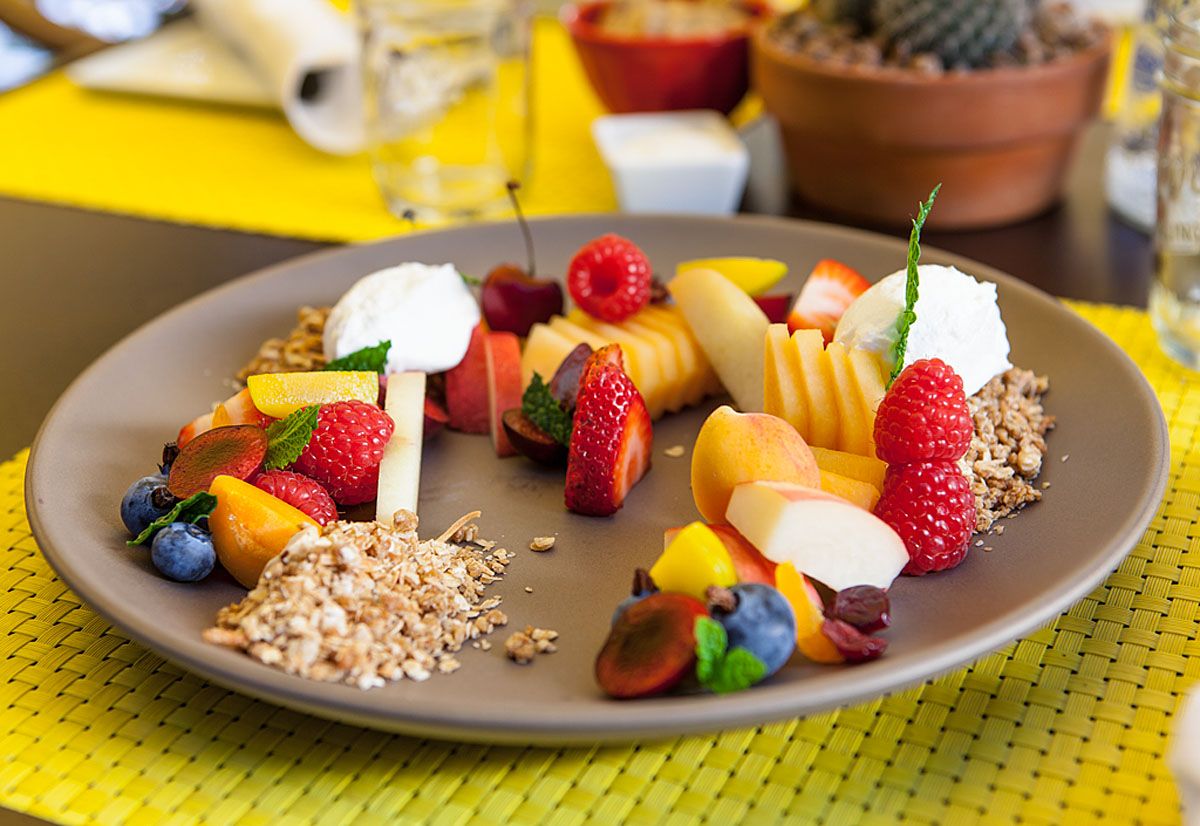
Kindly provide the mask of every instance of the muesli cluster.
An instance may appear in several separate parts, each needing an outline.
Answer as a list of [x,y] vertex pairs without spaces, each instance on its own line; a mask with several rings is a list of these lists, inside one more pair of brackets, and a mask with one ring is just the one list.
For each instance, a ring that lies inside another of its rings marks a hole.
[[485,588],[503,575],[510,557],[502,548],[486,553],[478,545],[454,542],[452,534],[422,541],[418,536],[416,515],[401,510],[390,527],[376,522],[333,522],[321,528],[303,528],[265,568],[257,584],[242,601],[220,610],[215,627],[204,633],[206,641],[240,649],[261,662],[309,679],[346,683],[365,690],[404,678],[423,682],[435,672],[451,673],[461,665],[454,655],[466,643],[508,623],[498,597],[484,598]]

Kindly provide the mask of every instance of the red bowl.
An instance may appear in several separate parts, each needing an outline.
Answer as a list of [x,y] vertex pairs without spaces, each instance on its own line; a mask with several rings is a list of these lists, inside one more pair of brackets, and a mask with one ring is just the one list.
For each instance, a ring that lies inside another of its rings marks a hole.
[[[598,0],[569,6],[564,9],[563,18],[591,84],[605,106],[615,113],[676,110],[711,109],[728,114],[745,95],[749,87],[749,27],[712,36],[682,38],[621,36],[606,32],[598,21],[612,0]],[[760,0],[743,0],[740,5],[757,21],[768,16],[768,7]]]

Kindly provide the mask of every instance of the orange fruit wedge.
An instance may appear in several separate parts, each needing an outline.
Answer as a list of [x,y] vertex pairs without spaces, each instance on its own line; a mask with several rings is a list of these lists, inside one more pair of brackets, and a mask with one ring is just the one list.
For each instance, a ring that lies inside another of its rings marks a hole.
[[320,371],[314,372],[279,373],[252,375],[247,378],[247,388],[255,408],[270,417],[282,418],[299,409],[310,406],[357,400],[375,404],[379,396],[379,378],[377,373],[362,371]]
[[248,483],[231,476],[223,475],[214,478],[208,492],[217,497],[217,506],[209,518],[209,527],[218,559],[230,574],[246,588],[254,588],[268,561],[278,554],[298,531],[308,525],[318,527],[317,522],[296,508]]
[[775,570],[776,581],[775,587],[791,604],[797,619],[797,647],[804,656],[813,662],[830,664],[843,663],[844,659],[836,647],[821,631],[824,620],[824,612],[820,596],[803,575],[790,563],[780,563]]

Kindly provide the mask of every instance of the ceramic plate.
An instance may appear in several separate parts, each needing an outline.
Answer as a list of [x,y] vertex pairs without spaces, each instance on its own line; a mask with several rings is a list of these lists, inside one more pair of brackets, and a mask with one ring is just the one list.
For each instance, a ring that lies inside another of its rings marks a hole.
[[[416,235],[313,255],[245,277],[194,299],[142,327],[103,356],[72,384],[44,423],[29,464],[27,501],[33,530],[47,558],[70,587],[116,626],[161,655],[230,688],[321,716],[413,734],[492,742],[586,742],[654,737],[764,723],[875,697],[952,669],[1037,627],[1096,586],[1134,544],[1154,513],[1167,478],[1168,442],[1160,407],[1137,368],[1111,341],[1054,299],[996,270],[929,249],[925,261],[948,263],[997,284],[1016,364],[1051,376],[1047,407],[1058,419],[1042,479],[1051,483],[1044,500],[1021,515],[953,572],[919,579],[901,578],[893,588],[893,624],[887,656],[865,665],[833,667],[794,662],[769,682],[738,695],[673,697],[627,702],[605,700],[592,679],[592,661],[607,632],[611,610],[626,593],[633,569],[655,560],[664,529],[696,518],[688,485],[689,459],[663,455],[674,444],[689,448],[703,419],[720,399],[656,424],[654,466],[613,519],[569,515],[562,506],[562,476],[518,459],[496,460],[487,438],[445,433],[427,446],[420,493],[423,534],[434,535],[465,512],[480,508],[482,533],[518,553],[503,581],[494,586],[514,628],[532,624],[560,631],[560,651],[521,668],[504,659],[501,629],[491,651],[464,650],[459,673],[368,691],[293,678],[199,638],[219,608],[245,593],[221,573],[198,585],[175,584],[155,574],[145,550],[127,548],[117,511],[129,481],[152,471],[162,445],[183,423],[230,393],[229,379],[264,339],[290,330],[298,304],[333,303],[359,276],[402,261],[454,262],[462,271],[481,275],[500,260],[523,260],[521,238],[513,225],[497,223]],[[592,237],[612,230],[635,240],[664,274],[687,258],[744,254],[780,258],[793,268],[785,287],[794,290],[819,257],[840,258],[874,279],[903,267],[904,241],[817,224],[771,219],[718,219],[606,215],[536,221],[533,226],[542,273],[562,273],[575,249]],[[532,536],[559,535],[551,554],[527,551]]]

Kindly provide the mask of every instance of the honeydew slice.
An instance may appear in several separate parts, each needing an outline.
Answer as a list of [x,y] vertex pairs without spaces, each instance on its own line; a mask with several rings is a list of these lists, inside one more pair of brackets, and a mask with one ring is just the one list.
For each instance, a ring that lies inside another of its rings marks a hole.
[[773,324],[768,328],[766,340],[764,388],[764,412],[782,418],[790,424],[808,441],[809,436],[806,409],[801,382],[799,361],[795,349],[791,345],[787,324]]
[[831,366],[825,351],[823,335],[818,329],[802,329],[794,332],[791,341],[799,362],[807,417],[808,435],[807,440],[810,445],[838,449],[839,419]]
[[380,465],[376,506],[376,520],[390,526],[396,512],[401,509],[417,513],[423,439],[426,374],[421,372],[392,373],[388,378],[385,405],[385,411],[394,422],[394,431],[385,448]]
[[658,331],[642,323],[635,317],[622,322],[623,326],[657,352],[659,364],[663,377],[663,403],[665,411],[678,412],[684,405],[684,392],[687,379],[677,347],[672,339]]
[[840,342],[830,342],[826,349],[826,356],[830,365],[835,389],[835,398],[839,420],[839,433],[838,446],[841,450],[862,455],[870,455],[870,435],[866,425],[866,415],[857,385],[852,376],[848,357],[845,346]]
[[579,343],[570,339],[543,323],[536,323],[530,330],[522,355],[521,366],[523,387],[528,387],[535,372],[539,373],[545,382],[549,382],[565,358]]
[[659,355],[655,348],[623,326],[606,323],[597,319],[582,315],[573,321],[586,329],[590,329],[609,341],[620,345],[627,361],[636,362],[639,366],[640,377],[634,380],[643,396],[652,419],[660,418],[665,409],[665,384],[662,366]]

